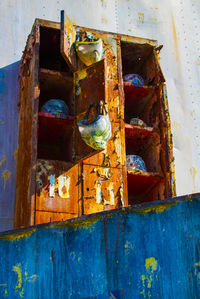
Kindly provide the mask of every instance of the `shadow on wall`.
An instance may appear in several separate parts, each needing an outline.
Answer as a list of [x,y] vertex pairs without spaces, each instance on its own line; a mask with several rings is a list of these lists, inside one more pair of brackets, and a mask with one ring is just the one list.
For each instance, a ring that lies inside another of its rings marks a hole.
[[14,206],[15,196],[16,174],[16,160],[17,148],[18,126],[18,80],[20,61],[14,63],[4,67],[0,69],[0,231],[8,230],[13,228],[14,222]]

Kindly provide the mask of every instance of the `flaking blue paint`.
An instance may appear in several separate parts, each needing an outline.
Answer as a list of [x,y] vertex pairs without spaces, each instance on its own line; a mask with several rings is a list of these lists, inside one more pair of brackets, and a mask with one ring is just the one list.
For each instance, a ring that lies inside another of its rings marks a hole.
[[[198,298],[200,291],[200,268],[198,264],[200,260],[200,194],[189,197],[176,198],[166,203],[175,203],[161,213],[159,207],[156,211],[157,203],[143,205],[99,214],[65,222],[39,226],[27,235],[28,230],[23,230],[15,234],[21,238],[16,239],[12,232],[0,235],[0,298],[24,298],[28,299],[43,298],[72,299],[85,298],[112,298],[111,293],[117,298],[135,299],[150,298],[175,299],[179,298],[184,299]],[[20,270],[17,272],[12,270],[17,264]],[[144,207],[150,209],[148,213],[144,213]],[[5,296],[5,287],[8,292]]]

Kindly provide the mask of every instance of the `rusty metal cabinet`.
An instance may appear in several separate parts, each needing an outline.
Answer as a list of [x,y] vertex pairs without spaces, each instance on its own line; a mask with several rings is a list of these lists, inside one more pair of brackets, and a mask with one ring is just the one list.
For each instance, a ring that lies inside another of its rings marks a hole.
[[[139,202],[162,199],[175,194],[171,138],[164,79],[158,61],[159,50],[155,42],[147,40],[84,28],[72,25],[67,16],[62,11],[61,18],[61,24],[37,19],[30,35],[21,61],[20,88],[19,126],[15,220],[15,227],[25,226],[47,222],[64,220],[82,215],[120,207]],[[77,125],[77,121],[83,118],[90,104],[102,100],[106,102],[112,130],[112,135],[108,142],[105,150],[97,151],[85,144],[80,135]],[[102,39],[104,50],[104,56],[102,60],[87,67],[79,59],[75,52],[73,44],[76,38],[76,32],[81,29],[91,33],[95,36]],[[43,105],[48,99],[63,99],[70,109],[70,116],[64,119],[40,112]],[[147,172],[126,171],[126,154],[139,154],[144,158],[147,168]],[[140,89],[123,82],[123,74],[137,73],[144,77],[146,85]],[[129,125],[130,118],[139,116],[149,125],[145,128]]]

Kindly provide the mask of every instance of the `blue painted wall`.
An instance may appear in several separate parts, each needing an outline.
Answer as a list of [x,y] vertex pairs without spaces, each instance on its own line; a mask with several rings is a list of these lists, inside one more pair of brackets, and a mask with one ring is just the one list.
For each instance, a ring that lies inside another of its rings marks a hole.
[[160,204],[154,203],[101,213],[69,221],[40,226],[14,232],[0,234],[0,298],[31,298],[35,299],[82,298],[121,298],[134,299],[141,298],[183,299],[200,298],[200,209],[200,194],[167,200]]
[[19,62],[17,62],[0,69],[0,231],[4,231],[13,228],[14,210],[15,191],[16,185],[16,151],[17,147],[18,125],[18,84],[19,66]]

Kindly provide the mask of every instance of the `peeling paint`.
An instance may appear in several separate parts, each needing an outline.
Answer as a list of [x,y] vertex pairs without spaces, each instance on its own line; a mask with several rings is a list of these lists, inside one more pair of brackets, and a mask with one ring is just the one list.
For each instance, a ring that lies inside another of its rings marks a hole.
[[23,297],[24,295],[24,288],[22,286],[22,269],[21,269],[22,267],[20,263],[15,266],[13,266],[13,271],[17,273],[18,279],[18,281],[16,287],[15,286],[16,292],[20,291],[19,293],[20,297]]
[[146,274],[142,274],[141,277],[142,283],[141,287],[142,289],[140,293],[145,298],[151,298],[152,296],[151,292],[152,284],[155,278],[158,278],[156,277],[154,271],[155,273],[158,269],[158,264],[157,260],[153,257],[149,258],[147,258],[145,262]]
[[110,205],[114,205],[115,203],[114,187],[114,183],[112,182],[110,182],[108,188],[107,188],[109,192],[110,198],[109,203]]
[[87,76],[87,69],[82,69],[84,70],[80,70],[76,73],[78,74],[77,82],[86,78]]
[[4,170],[2,174],[2,177],[4,181],[4,190],[6,187],[7,182],[11,176],[11,172],[8,170]]
[[110,179],[112,175],[112,173],[111,168],[101,167],[97,168],[95,168],[94,171],[97,172],[98,177],[100,177],[104,179]]
[[114,136],[113,140],[114,139],[115,150],[116,154],[117,155],[116,160],[118,163],[122,163],[122,153],[121,144],[121,140],[120,136],[121,136],[119,131],[118,131],[116,132],[115,132]]
[[95,185],[96,195],[96,203],[99,204],[100,204],[102,199],[101,196],[102,198],[101,193],[101,182],[97,181]]
[[18,154],[18,149],[15,149],[14,155],[14,159],[17,160]]
[[49,197],[55,197],[55,175],[51,175],[47,178],[49,178],[50,185],[49,186]]
[[123,207],[125,206],[124,193],[123,183],[120,187],[119,191],[120,197],[121,202]]
[[4,160],[0,161],[0,168],[2,166],[4,162],[6,162],[7,159],[5,154],[3,157],[3,159]]
[[139,21],[142,25],[144,22],[144,13],[140,12],[139,11],[138,16]]
[[58,192],[60,197],[63,198],[67,198],[71,197],[69,195],[70,181],[70,177],[66,175],[62,175],[58,177]]
[[43,185],[41,177],[44,175],[47,175],[48,171],[48,170],[52,169],[53,166],[47,161],[44,162],[44,161],[40,163],[38,163],[38,164],[34,166],[34,170],[35,169],[37,168],[38,170],[36,174],[36,180],[40,186],[41,188]]

